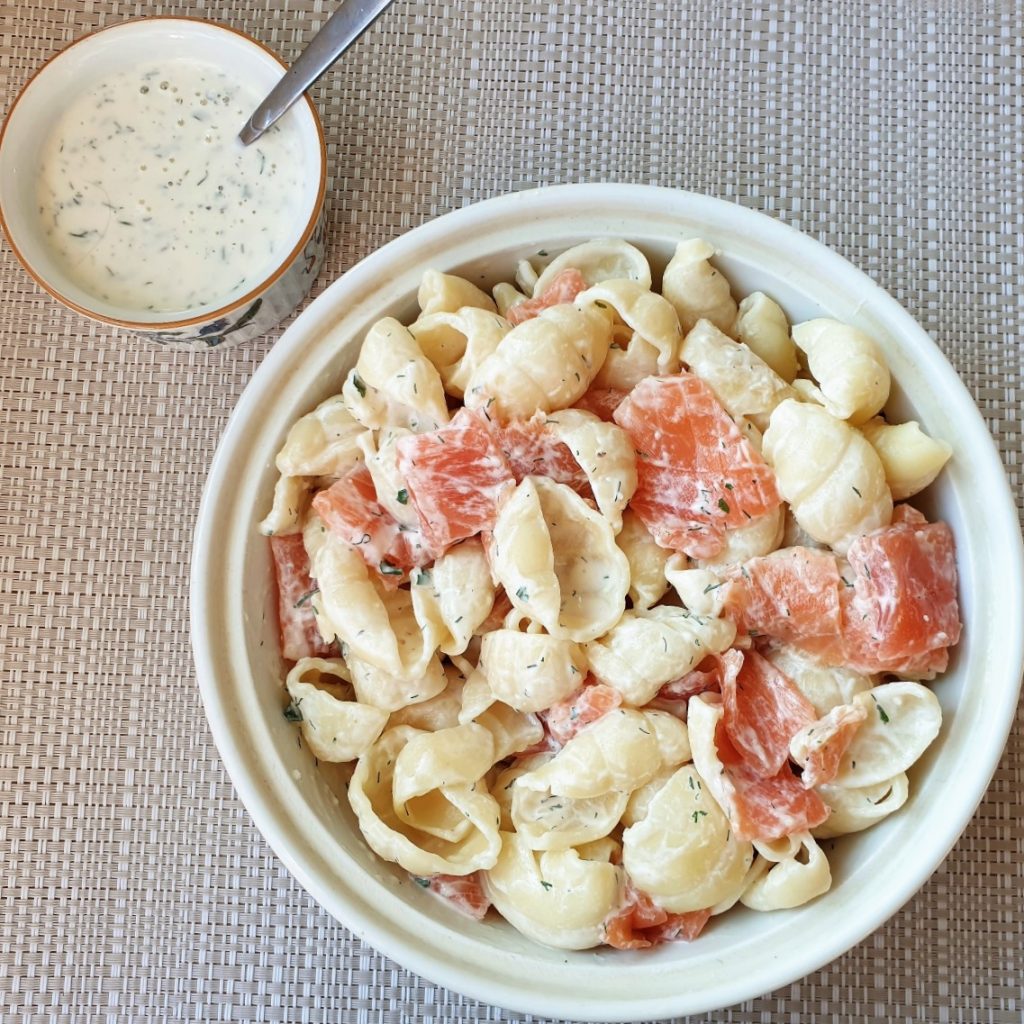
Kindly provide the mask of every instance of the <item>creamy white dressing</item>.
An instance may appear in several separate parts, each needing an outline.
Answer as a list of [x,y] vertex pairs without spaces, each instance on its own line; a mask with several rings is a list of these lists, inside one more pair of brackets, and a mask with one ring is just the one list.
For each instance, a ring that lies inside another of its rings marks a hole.
[[257,286],[286,255],[302,210],[305,157],[297,129],[277,125],[248,148],[239,143],[236,133],[262,97],[212,64],[179,57],[114,74],[84,92],[61,116],[42,151],[37,204],[45,236],[57,265],[82,291],[122,309],[154,313],[192,313],[221,306]]

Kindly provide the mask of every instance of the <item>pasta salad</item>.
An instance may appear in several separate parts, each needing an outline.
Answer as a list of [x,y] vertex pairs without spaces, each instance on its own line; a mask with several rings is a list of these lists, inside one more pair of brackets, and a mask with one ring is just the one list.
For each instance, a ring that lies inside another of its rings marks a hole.
[[889,371],[877,342],[854,327],[823,318],[791,326],[779,305],[761,292],[737,300],[703,239],[681,240],[655,291],[646,255],[626,241],[603,238],[517,265],[515,279],[486,293],[462,278],[428,269],[418,292],[419,316],[408,326],[386,317],[371,328],[340,392],[294,423],[276,460],[280,476],[262,531],[269,536],[276,578],[289,717],[317,759],[352,764],[347,794],[364,840],[375,853],[475,918],[494,910],[531,939],[559,948],[638,948],[697,937],[711,919],[739,903],[758,912],[796,907],[828,891],[832,874],[821,841],[865,829],[899,809],[909,796],[908,771],[940,731],[941,707],[926,683],[944,670],[960,632],[953,534],[905,502],[937,477],[952,450],[911,423],[888,422]]

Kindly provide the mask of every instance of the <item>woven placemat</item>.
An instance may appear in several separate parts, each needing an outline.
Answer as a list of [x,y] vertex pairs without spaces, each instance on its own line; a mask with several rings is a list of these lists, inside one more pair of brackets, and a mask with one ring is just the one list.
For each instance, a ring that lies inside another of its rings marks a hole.
[[[7,1020],[458,1022],[527,1020],[438,989],[386,960],[328,917],[294,882],[251,824],[222,768],[199,706],[187,631],[187,577],[192,528],[207,467],[228,413],[273,339],[209,355],[146,348],[65,313],[27,279],[4,244],[0,258],[0,836],[0,1018]],[[1024,211],[1024,9],[1012,4],[723,3],[628,0],[615,4],[529,0],[399,0],[316,92],[330,142],[328,259],[319,287],[396,234],[448,210],[505,191],[566,181],[608,180],[658,183],[703,191],[767,212],[836,248],[898,298],[947,352],[990,423],[1020,502]],[[908,906],[860,946],[800,983],[706,1019],[731,1022],[875,1020],[1021,1022],[1024,1013],[1024,734],[1020,717],[985,801],[949,859]],[[44,59],[81,33],[130,17],[161,13],[212,17],[246,29],[290,60],[335,6],[318,0],[209,4],[26,0],[0,5],[0,100],[6,110],[20,85]]]

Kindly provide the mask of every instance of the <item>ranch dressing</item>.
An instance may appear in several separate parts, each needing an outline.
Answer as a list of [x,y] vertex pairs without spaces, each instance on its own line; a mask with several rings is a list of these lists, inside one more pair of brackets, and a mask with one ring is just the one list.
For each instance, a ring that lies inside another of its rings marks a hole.
[[38,188],[38,211],[53,257],[72,282],[89,294],[122,309],[154,313],[192,313],[220,306],[261,284],[297,240],[297,222],[303,212],[305,157],[297,131],[276,125],[249,148],[237,141],[237,131],[262,97],[213,65],[187,58],[175,58],[113,74],[77,98],[58,121],[43,150]]

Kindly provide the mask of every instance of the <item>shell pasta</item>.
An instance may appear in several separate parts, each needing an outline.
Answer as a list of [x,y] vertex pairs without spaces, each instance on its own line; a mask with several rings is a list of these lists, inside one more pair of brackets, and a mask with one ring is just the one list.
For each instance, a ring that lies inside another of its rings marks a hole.
[[883,340],[828,318],[796,324],[768,294],[736,294],[703,238],[680,238],[659,290],[644,252],[612,237],[518,263],[492,291],[436,268],[425,269],[412,323],[386,318],[370,328],[357,363],[329,398],[294,422],[277,457],[278,480],[259,529],[270,537],[281,626],[285,715],[316,759],[352,765],[347,797],[366,845],[421,886],[477,920],[492,912],[536,942],[563,949],[638,948],[694,939],[720,915],[790,909],[824,896],[834,881],[828,840],[875,826],[915,797],[914,765],[942,730],[942,708],[927,684],[944,670],[961,631],[952,533],[904,502],[935,480],[953,450],[945,440],[884,417],[890,382]]

